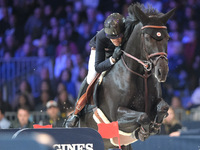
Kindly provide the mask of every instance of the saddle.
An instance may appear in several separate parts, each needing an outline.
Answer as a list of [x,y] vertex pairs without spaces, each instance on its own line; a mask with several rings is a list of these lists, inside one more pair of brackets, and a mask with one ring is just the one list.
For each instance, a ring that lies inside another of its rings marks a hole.
[[[81,96],[76,105],[77,111],[79,110],[79,111],[83,109],[87,103],[88,104],[97,106],[97,102],[96,95],[99,84],[100,86],[99,82],[97,82],[100,77],[103,78],[99,72],[89,85],[85,93]],[[79,112],[74,112],[77,113]],[[96,98],[93,98],[94,97]]]

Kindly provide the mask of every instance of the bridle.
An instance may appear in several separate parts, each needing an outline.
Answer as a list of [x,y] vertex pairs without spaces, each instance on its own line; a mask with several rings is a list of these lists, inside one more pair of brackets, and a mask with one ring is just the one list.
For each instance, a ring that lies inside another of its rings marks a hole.
[[[144,38],[142,37],[143,48],[146,53],[146,59],[148,60],[143,60],[139,59],[132,55],[122,50],[123,54],[128,57],[136,61],[144,67],[144,69],[145,73],[143,75],[134,71],[128,67],[128,66],[124,60],[124,58],[122,55],[122,60],[124,65],[130,72],[143,78],[145,83],[145,111],[148,115],[149,113],[149,104],[150,106],[148,99],[148,89],[147,80],[151,75],[152,74],[147,72],[150,72],[152,69],[152,63],[155,67],[156,66],[159,59],[163,58],[167,61],[168,61],[167,57],[167,53],[163,52],[159,52],[153,53],[148,55],[146,50],[145,47]],[[141,30],[145,29],[146,28],[152,28],[163,29],[167,29],[167,27],[165,26],[148,25],[147,25],[142,27],[141,26]],[[156,57],[155,61],[154,59],[153,61],[152,57]]]
[[[122,50],[122,51],[124,54],[126,56],[136,61],[143,66],[146,71],[151,71],[152,67],[152,63],[155,67],[157,63],[160,58],[165,58],[163,59],[168,60],[167,55],[167,53],[163,52],[151,53],[153,54],[148,55],[146,50],[145,47],[144,38],[142,37],[143,46],[144,50],[146,53],[146,59],[148,60],[143,60],[139,59],[132,55]],[[147,25],[145,26],[144,26],[141,28],[142,30],[146,28],[158,28],[165,29],[168,27],[164,26],[159,26],[151,25]],[[156,58],[153,62],[152,57],[156,57]],[[127,64],[126,66],[128,67]],[[122,58],[123,60],[123,57]]]

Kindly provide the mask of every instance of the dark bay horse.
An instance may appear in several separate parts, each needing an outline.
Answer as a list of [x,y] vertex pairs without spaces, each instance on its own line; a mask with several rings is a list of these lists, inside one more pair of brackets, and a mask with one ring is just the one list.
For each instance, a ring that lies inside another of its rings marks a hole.
[[[143,141],[151,135],[157,134],[164,117],[167,115],[168,105],[162,98],[161,82],[165,82],[168,72],[167,47],[169,36],[165,25],[174,12],[174,9],[165,14],[160,13],[152,8],[142,10],[142,5],[136,4],[131,4],[128,9],[130,17],[136,24],[126,44],[126,48],[124,49],[122,57],[107,74],[103,79],[102,83],[98,91],[98,107],[103,115],[102,119],[112,122],[113,121],[118,121],[121,133],[129,138],[128,140],[121,139],[122,143],[125,142],[121,149],[127,150],[131,149],[131,143],[139,139]],[[80,127],[90,127],[97,130],[97,124],[94,120],[93,112],[90,112],[83,115],[80,120]],[[117,145],[113,144],[110,140],[104,139],[105,149],[112,148],[116,148]],[[87,109],[86,105],[85,109]],[[130,142],[126,142],[130,140]]]

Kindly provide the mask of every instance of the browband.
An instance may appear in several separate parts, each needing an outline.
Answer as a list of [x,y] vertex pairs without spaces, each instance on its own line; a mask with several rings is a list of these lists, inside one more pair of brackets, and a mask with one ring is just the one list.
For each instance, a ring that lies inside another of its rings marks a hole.
[[140,29],[151,28],[156,28],[163,29],[167,29],[167,27],[165,26],[161,26],[151,25],[147,25],[145,26],[144,26]]

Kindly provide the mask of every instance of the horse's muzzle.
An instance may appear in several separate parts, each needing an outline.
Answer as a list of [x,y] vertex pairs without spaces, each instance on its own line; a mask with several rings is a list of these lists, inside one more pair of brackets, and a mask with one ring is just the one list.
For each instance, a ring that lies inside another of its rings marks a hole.
[[164,59],[159,59],[156,66],[155,67],[155,72],[154,72],[156,79],[157,77],[158,82],[165,82],[166,81],[169,69],[168,65],[168,61],[167,61]]

